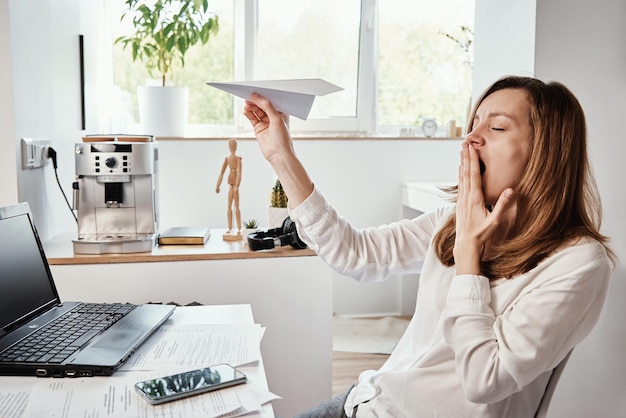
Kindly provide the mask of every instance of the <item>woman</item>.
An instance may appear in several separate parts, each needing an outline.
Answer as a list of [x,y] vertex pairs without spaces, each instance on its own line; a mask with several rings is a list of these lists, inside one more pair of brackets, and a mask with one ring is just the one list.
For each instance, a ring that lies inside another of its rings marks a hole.
[[613,263],[606,237],[599,233],[601,208],[587,157],[585,117],[577,99],[560,83],[544,83],[534,78],[506,77],[493,84],[476,103],[460,155],[458,186],[453,190],[456,204],[415,218],[376,228],[357,230],[336,213],[313,184],[296,155],[282,115],[265,99],[254,94],[243,110],[253,127],[261,150],[277,174],[289,198],[290,215],[296,223],[300,237],[335,270],[363,281],[381,280],[391,274],[421,273],[415,314],[393,353],[380,370],[362,372],[358,383],[348,393],[302,415],[306,417],[534,417],[552,370],[591,331],[601,312]]

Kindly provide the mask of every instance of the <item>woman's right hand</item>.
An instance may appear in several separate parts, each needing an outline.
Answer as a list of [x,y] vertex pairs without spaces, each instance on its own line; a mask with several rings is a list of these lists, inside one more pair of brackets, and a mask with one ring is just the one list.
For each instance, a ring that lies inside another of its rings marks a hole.
[[271,102],[257,93],[253,93],[250,99],[246,100],[243,113],[245,117],[249,120],[254,130],[255,135],[263,156],[271,163],[276,158],[285,152],[293,153],[291,138],[287,126],[288,120],[288,116],[277,111]]
[[297,157],[293,148],[293,144],[287,126],[288,116],[277,111],[270,101],[258,94],[253,93],[250,99],[246,100],[243,113],[250,122],[254,129],[255,135],[263,156],[270,164],[281,182],[288,197],[288,207],[296,207],[308,197],[313,191],[313,184],[308,174],[300,161]]

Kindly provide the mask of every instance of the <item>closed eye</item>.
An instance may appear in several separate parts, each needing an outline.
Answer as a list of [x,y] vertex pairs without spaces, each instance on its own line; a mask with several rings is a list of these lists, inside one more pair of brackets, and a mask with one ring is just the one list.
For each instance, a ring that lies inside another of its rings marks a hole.
[[496,127],[492,128],[492,130],[497,131],[503,131],[506,129],[502,128],[494,128]]

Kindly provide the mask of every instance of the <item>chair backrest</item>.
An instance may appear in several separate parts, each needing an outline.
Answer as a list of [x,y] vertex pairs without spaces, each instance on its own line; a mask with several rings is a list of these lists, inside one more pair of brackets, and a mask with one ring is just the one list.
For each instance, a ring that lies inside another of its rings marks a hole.
[[558,365],[554,368],[551,376],[548,382],[542,399],[535,415],[535,418],[547,418],[547,411],[556,388],[558,382],[563,371],[572,352],[571,350]]

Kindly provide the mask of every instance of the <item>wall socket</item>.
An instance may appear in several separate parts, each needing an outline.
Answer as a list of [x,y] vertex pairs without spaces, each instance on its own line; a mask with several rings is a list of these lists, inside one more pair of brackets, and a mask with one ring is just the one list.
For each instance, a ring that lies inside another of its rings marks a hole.
[[29,138],[21,138],[22,164],[22,169],[27,169],[43,167],[48,163],[48,150],[51,145],[51,140],[37,140]]

